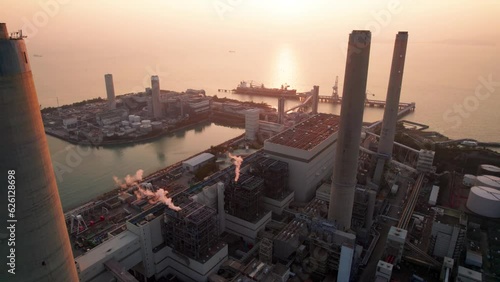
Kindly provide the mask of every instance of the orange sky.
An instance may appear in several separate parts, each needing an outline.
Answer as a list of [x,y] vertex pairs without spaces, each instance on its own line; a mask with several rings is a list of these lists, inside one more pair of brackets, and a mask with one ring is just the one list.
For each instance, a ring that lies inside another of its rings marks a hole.
[[[412,0],[360,1],[303,0],[188,0],[178,1],[156,0],[135,1],[125,0],[93,1],[69,0],[30,0],[26,1],[10,0],[3,0],[0,5],[1,21],[6,22],[12,31],[23,27],[33,43],[42,44],[46,40],[62,39],[103,41],[112,38],[121,42],[130,41],[130,37],[140,39],[151,36],[164,36],[194,40],[198,38],[213,38],[217,40],[303,40],[327,38],[342,38],[353,29],[371,29],[375,40],[392,40],[393,34],[400,30],[407,30],[411,32],[413,42],[447,40],[457,43],[476,44],[499,44],[500,10],[500,2],[494,0],[472,1],[447,0],[434,1]],[[102,38],[103,32],[107,38]]]

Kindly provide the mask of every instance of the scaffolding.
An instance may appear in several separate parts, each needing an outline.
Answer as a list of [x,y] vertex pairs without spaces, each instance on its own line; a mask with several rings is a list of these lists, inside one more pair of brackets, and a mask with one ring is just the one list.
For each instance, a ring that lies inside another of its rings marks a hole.
[[241,174],[238,182],[230,181],[226,186],[224,193],[225,210],[229,214],[252,223],[260,214],[262,210],[262,200],[264,185],[264,181],[262,178],[246,174]]
[[353,206],[352,217],[351,227],[353,230],[357,230],[361,228],[365,225],[366,218],[368,213],[369,195],[366,190],[358,189],[356,189],[354,202]]
[[254,162],[253,171],[254,175],[258,176],[264,179],[264,192],[265,196],[274,199],[281,199],[285,194],[288,189],[288,178],[289,174],[288,163],[281,161],[262,156]]
[[268,236],[266,236],[261,240],[259,252],[259,259],[263,262],[268,264],[272,264],[273,247],[272,235]]
[[218,225],[217,221],[216,210],[193,201],[185,197],[181,203],[175,203],[182,208],[178,211],[170,209],[165,209],[165,215],[166,233],[165,235],[167,244],[175,250],[185,255],[194,259],[199,260],[207,256],[210,252],[211,248],[215,246],[218,242]]

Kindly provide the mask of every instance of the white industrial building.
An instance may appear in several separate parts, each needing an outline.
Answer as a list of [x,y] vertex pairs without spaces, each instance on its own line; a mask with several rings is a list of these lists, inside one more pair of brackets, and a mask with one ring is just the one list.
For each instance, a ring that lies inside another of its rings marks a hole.
[[396,258],[394,258],[394,263],[396,264],[400,262],[403,254],[405,242],[406,242],[406,238],[408,233],[407,230],[401,229],[394,226],[391,226],[390,230],[389,231],[387,239],[386,248],[388,255],[392,255]]
[[182,165],[184,169],[191,172],[195,172],[201,167],[211,161],[216,157],[212,154],[208,153],[203,153],[194,157],[182,162]]
[[391,281],[393,266],[393,264],[380,260],[377,265],[376,274],[376,281]]
[[432,166],[435,154],[435,152],[434,151],[426,150],[422,150],[424,149],[420,150],[416,167],[419,172],[429,172],[432,170]]
[[433,185],[432,188],[429,198],[428,204],[432,206],[435,206],[438,198],[440,188],[439,186]]
[[337,116],[329,114],[318,114],[274,136],[264,142],[264,151],[272,158],[287,162],[289,166],[289,187],[295,194],[295,200],[299,202],[308,202],[313,198],[317,187],[320,182],[332,172],[333,165],[335,146],[340,118]]

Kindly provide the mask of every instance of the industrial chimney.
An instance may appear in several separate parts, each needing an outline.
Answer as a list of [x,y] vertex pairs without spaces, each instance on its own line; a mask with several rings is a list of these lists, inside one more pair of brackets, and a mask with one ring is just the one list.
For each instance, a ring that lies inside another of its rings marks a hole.
[[399,105],[402,82],[408,37],[408,32],[399,32],[396,36],[388,88],[384,113],[378,148],[378,158],[373,180],[376,184],[380,184],[383,173],[384,166],[387,160],[391,158],[398,117]]
[[367,78],[371,40],[371,31],[355,31],[350,34],[349,39],[341,110],[339,131],[335,158],[334,162],[333,177],[328,216],[328,220],[334,220],[338,223],[340,228],[346,230],[350,229],[356,182],[360,141],[366,91]]
[[311,109],[312,114],[318,114],[318,110],[319,96],[319,86],[315,86],[313,87],[312,96],[312,111]]
[[0,170],[3,175],[5,183],[0,191],[1,221],[0,233],[7,234],[10,241],[2,239],[0,250],[2,270],[0,274],[0,281],[44,282],[61,281],[78,281],[77,273],[62,208],[43,125],[38,101],[25,43],[21,32],[8,36],[6,24],[0,22],[0,131],[4,135],[0,140]]
[[159,119],[162,117],[162,106],[159,99],[160,94],[160,90],[159,77],[155,75],[151,77],[152,96],[153,116],[154,118]]
[[108,107],[109,110],[112,110],[116,108],[115,94],[113,80],[112,74],[105,74],[105,83],[107,95]]

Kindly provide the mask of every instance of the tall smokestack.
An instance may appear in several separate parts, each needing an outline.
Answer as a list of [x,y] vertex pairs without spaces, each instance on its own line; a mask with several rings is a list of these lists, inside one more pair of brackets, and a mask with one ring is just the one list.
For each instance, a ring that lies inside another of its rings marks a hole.
[[78,281],[77,273],[50,156],[30,65],[24,40],[19,36],[8,38],[6,24],[0,22],[0,131],[4,135],[0,140],[0,171],[4,174],[5,184],[0,191],[0,225],[0,233],[6,234],[8,239],[2,240],[0,249],[2,270],[0,274],[0,281],[46,282],[55,281]]
[[279,124],[283,124],[284,123],[285,107],[285,97],[279,97],[278,102],[278,122]]
[[107,96],[108,104],[108,108],[111,110],[116,108],[115,94],[113,80],[112,74],[105,74],[105,81]]
[[159,99],[160,94],[160,90],[159,77],[155,75],[151,77],[152,93],[153,117],[158,119],[162,117],[162,106]]
[[394,48],[389,82],[383,119],[378,148],[378,158],[373,180],[376,184],[380,184],[386,160],[391,158],[398,117],[399,105],[403,74],[408,38],[408,32],[399,32],[396,36]]
[[371,37],[371,31],[358,31],[354,30],[349,37],[348,50],[344,82],[340,122],[336,152],[334,163],[332,186],[330,196],[330,201],[328,219],[337,221],[344,230],[350,229],[355,190],[361,132],[366,94],[367,75],[368,71]]
[[318,110],[319,94],[319,86],[315,86],[313,87],[312,100],[312,114],[318,114]]

